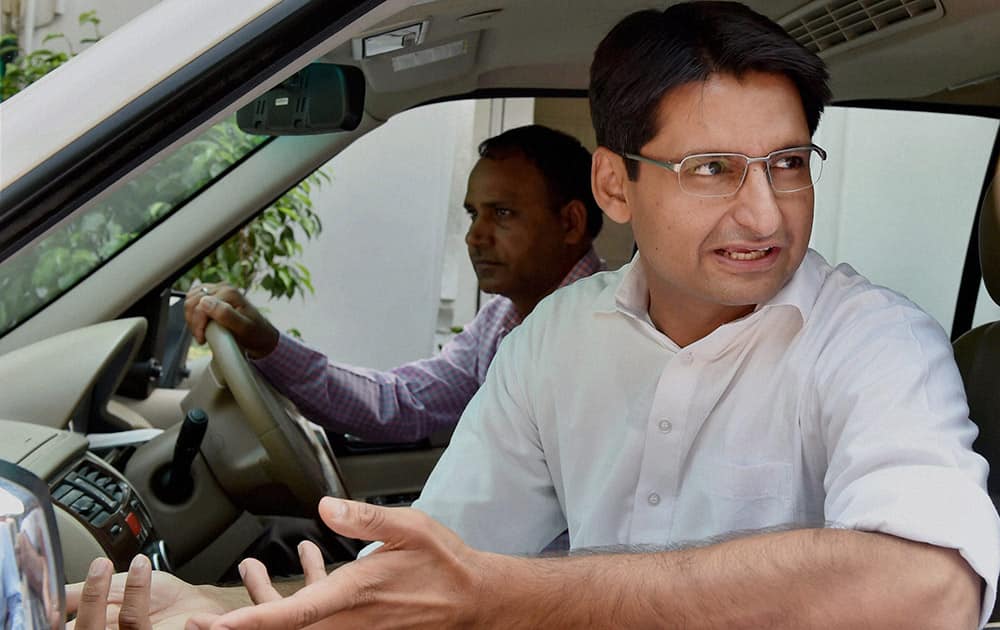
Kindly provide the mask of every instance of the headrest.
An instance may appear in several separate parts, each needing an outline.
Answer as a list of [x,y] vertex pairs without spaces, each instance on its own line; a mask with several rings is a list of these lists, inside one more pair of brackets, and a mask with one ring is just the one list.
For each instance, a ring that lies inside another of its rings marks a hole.
[[994,180],[985,198],[980,219],[979,232],[979,238],[980,258],[984,282],[987,289],[994,302],[1000,305],[1000,175]]

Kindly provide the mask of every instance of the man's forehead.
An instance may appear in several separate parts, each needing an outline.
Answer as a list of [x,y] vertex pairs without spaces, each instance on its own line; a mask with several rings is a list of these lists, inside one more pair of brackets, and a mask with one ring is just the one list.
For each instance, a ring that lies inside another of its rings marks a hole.
[[483,157],[479,159],[470,174],[466,191],[465,204],[494,205],[509,203],[540,192],[544,194],[544,183],[538,170],[523,154],[516,152],[508,152],[497,157]]
[[660,149],[669,148],[677,157],[694,153],[735,151],[759,156],[777,149],[809,143],[810,134],[801,97],[794,83],[782,74],[749,72],[739,77],[729,74],[712,74],[706,80],[681,85],[671,89],[660,100],[657,113],[657,131],[649,145]]

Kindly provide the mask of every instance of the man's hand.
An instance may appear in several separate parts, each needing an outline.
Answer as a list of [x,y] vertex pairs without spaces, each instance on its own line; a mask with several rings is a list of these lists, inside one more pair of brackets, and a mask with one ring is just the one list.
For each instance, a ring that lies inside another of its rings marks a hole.
[[372,554],[326,574],[319,553],[307,544],[299,547],[307,585],[292,596],[282,598],[271,586],[263,566],[250,561],[243,562],[244,582],[258,605],[238,610],[219,617],[201,615],[191,618],[191,628],[208,629],[253,628],[257,630],[296,628],[414,627],[441,628],[476,625],[483,620],[480,614],[493,603],[483,589],[490,577],[496,577],[503,557],[478,552],[468,547],[451,531],[417,510],[405,508],[384,508],[362,503],[326,498],[321,501],[319,511],[322,519],[332,529],[345,536],[367,540],[382,540],[385,544]]
[[107,628],[120,628],[126,630],[148,630],[155,626],[159,628],[184,628],[188,618],[197,613],[220,614],[249,602],[242,589],[222,589],[214,587],[201,587],[190,585],[167,573],[152,571],[148,558],[139,554],[133,560],[127,574],[112,575],[112,563],[104,557],[93,560],[85,582],[66,586],[67,608],[69,613],[77,612],[77,619],[66,626],[72,630],[103,630]]
[[225,284],[202,284],[193,286],[188,292],[185,299],[185,318],[195,340],[199,343],[205,343],[205,329],[210,319],[214,320],[231,332],[238,344],[254,358],[261,358],[273,351],[279,341],[279,332],[237,289]]

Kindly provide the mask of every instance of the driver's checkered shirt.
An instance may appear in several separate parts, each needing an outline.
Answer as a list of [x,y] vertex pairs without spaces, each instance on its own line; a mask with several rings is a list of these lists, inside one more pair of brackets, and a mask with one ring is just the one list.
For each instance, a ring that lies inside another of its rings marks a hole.
[[[372,441],[396,442],[417,441],[438,431],[454,427],[465,407],[484,380],[489,366],[502,339],[521,322],[512,302],[507,298],[498,296],[487,303],[463,331],[448,342],[436,356],[406,364],[386,372],[334,363],[323,354],[283,334],[275,351],[254,363],[275,387],[296,404],[303,415],[330,431],[351,434]],[[592,248],[570,271],[561,282],[560,288],[601,270],[603,264]]]

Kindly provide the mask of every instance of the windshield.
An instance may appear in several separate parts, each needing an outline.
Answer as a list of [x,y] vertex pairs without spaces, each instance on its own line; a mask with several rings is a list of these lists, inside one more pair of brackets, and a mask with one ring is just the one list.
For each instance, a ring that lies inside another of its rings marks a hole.
[[117,190],[102,202],[57,227],[34,246],[26,248],[0,264],[0,335],[4,334],[65,292],[94,270],[214,181],[269,138],[242,133],[233,117],[220,123]]

